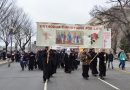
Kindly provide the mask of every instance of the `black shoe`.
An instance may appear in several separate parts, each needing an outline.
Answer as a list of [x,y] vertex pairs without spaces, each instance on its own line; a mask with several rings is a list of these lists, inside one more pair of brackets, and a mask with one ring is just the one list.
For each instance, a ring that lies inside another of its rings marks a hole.
[[92,75],[95,77],[97,77],[97,75],[95,74]]
[[102,76],[100,76],[100,79],[102,79]]
[[111,68],[114,69],[114,67]]
[[44,84],[46,81],[45,77],[43,80]]
[[87,80],[88,80],[88,77],[82,77]]
[[100,77],[100,79],[104,80],[104,77]]
[[86,80],[88,80],[88,77],[85,77]]
[[120,64],[119,67],[120,69]]

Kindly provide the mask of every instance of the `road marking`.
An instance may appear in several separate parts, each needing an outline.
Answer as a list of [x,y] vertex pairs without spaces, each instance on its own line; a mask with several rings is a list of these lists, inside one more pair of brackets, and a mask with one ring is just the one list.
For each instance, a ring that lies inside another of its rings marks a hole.
[[47,90],[47,84],[48,80],[47,79],[44,85],[44,90]]
[[112,87],[117,90],[121,90],[120,89],[113,85],[99,78],[98,77],[99,80]]

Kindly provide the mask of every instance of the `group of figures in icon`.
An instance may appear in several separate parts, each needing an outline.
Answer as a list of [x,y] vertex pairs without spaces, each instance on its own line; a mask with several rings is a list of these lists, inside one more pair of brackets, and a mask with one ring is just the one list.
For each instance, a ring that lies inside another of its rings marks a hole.
[[74,31],[56,31],[56,44],[66,44],[79,45],[83,45],[83,32],[79,31],[81,32],[77,31],[78,32]]

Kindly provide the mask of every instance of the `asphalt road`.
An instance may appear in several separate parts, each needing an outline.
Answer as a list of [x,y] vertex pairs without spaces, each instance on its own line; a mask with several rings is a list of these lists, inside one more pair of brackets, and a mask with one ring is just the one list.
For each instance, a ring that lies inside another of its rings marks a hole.
[[47,83],[43,83],[42,80],[42,71],[36,70],[32,71],[28,71],[27,68],[25,71],[21,71],[21,69],[19,63],[12,63],[10,68],[9,69],[7,65],[4,65],[0,66],[0,90],[46,90],[44,89],[49,90],[130,90],[130,73],[128,72],[129,73],[119,70],[107,70],[107,76],[105,80],[103,81],[101,80],[97,77],[93,77],[90,71],[90,76],[89,80],[87,80],[83,79],[81,75],[82,72],[81,65],[77,71],[74,71],[70,74],[66,74],[62,69],[58,69],[57,72]]
[[8,68],[7,64],[5,65],[0,66],[0,90],[44,90],[44,84],[42,82],[42,72],[37,70],[38,71],[27,71],[29,70],[21,71],[21,69],[19,63],[11,63],[11,67]]

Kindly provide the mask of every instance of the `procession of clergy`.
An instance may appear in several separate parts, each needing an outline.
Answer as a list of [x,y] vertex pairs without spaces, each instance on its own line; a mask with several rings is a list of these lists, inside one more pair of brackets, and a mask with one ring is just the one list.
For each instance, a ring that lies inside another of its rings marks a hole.
[[[95,52],[95,50],[94,48],[90,49],[85,49],[85,48],[81,51],[77,49],[71,49],[69,50],[65,49],[59,50],[49,49],[48,47],[44,48],[46,49],[38,50],[36,54],[32,52],[28,52],[28,53],[23,52],[20,57],[20,64],[23,71],[28,65],[28,70],[38,69],[43,70],[43,82],[50,79],[56,72],[57,68],[61,68],[63,69],[65,73],[70,73],[75,70],[77,70],[77,69],[80,64],[81,61],[82,65],[82,77],[87,80],[89,77],[89,68],[91,71],[93,76],[95,76],[95,77],[99,75],[99,77],[103,80],[106,75],[106,67],[107,61],[109,62],[108,65],[109,68],[110,61],[113,61],[113,55],[114,54],[110,53],[109,54],[105,52],[105,49],[100,49],[100,52]],[[99,62],[98,66],[97,67],[98,60]],[[112,64],[112,68],[113,70],[113,66]]]
[[[89,49],[83,49],[82,52],[78,52],[80,51],[75,49],[70,49],[70,51],[69,51],[65,49],[64,49],[60,51],[58,50],[48,49],[48,47],[47,46],[44,50],[40,51],[37,52],[38,61],[39,61],[44,64],[39,65],[39,69],[40,67],[43,71],[43,82],[45,82],[45,81],[50,79],[53,75],[54,74],[56,73],[57,68],[63,68],[65,73],[70,73],[75,70],[77,69],[80,64],[81,61],[82,63],[82,77],[87,80],[88,80],[89,76],[89,69],[91,69],[92,73],[92,75],[96,77],[98,74],[101,79],[103,79],[106,75],[106,64],[108,60],[108,55],[105,51],[105,49],[101,49],[100,52],[96,53],[94,48],[87,50]],[[99,59],[99,65],[98,69],[100,70],[97,70],[97,63]]]

